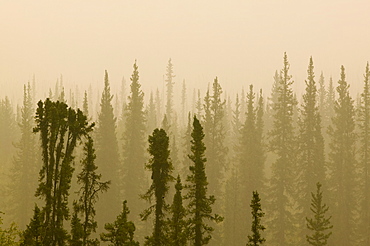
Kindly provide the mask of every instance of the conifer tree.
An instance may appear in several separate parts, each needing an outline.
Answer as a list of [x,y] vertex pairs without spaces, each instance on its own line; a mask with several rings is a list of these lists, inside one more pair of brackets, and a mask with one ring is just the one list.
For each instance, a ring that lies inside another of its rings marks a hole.
[[263,212],[262,211],[259,194],[257,191],[253,191],[253,198],[252,198],[250,206],[252,210],[252,225],[251,227],[252,235],[248,235],[248,241],[247,246],[258,246],[264,244],[265,240],[261,234],[266,228],[261,224],[261,220],[265,213]]
[[354,194],[355,190],[354,177],[356,164],[355,155],[355,134],[354,109],[353,100],[349,93],[349,85],[346,80],[345,70],[342,65],[340,79],[337,86],[338,98],[335,103],[335,115],[332,119],[332,125],[329,132],[331,137],[330,150],[330,158],[329,175],[330,173],[329,188],[331,197],[330,202],[333,214],[337,215],[332,219],[335,226],[333,233],[333,240],[334,244],[339,246],[344,245],[349,246],[354,239],[353,236],[354,231],[353,214],[355,207],[355,198]]
[[35,204],[33,217],[30,222],[27,226],[26,230],[24,230],[21,234],[20,246],[42,246],[43,238],[43,215],[41,211],[37,205]]
[[178,246],[183,246],[187,245],[187,227],[186,214],[186,210],[183,205],[182,191],[183,187],[181,182],[180,175],[178,175],[176,180],[175,189],[175,194],[173,198],[173,202],[171,206],[170,211],[172,216],[169,220],[169,245]]
[[139,82],[139,74],[138,67],[135,60],[133,67],[133,72],[131,76],[130,94],[128,98],[125,116],[125,129],[123,137],[123,151],[124,173],[124,187],[125,197],[134,205],[131,209],[132,213],[135,217],[133,220],[136,224],[139,220],[136,216],[144,209],[140,196],[144,191],[143,182],[144,184],[145,150],[145,142],[146,122],[144,110],[144,94],[141,89],[141,86]]
[[165,79],[166,84],[167,96],[166,106],[166,110],[165,114],[167,115],[167,119],[170,125],[171,123],[172,125],[173,116],[173,112],[174,108],[173,103],[173,91],[174,83],[173,79],[175,76],[173,70],[173,65],[170,57],[166,70],[166,81]]
[[194,116],[191,146],[191,153],[189,157],[194,164],[188,168],[191,173],[187,178],[187,187],[188,192],[185,198],[188,199],[188,210],[191,215],[189,222],[189,232],[192,239],[192,245],[199,246],[208,244],[212,237],[211,234],[214,229],[206,221],[222,222],[223,218],[217,214],[212,214],[212,206],[215,202],[216,198],[212,195],[208,197],[207,192],[207,188],[208,184],[205,167],[205,163],[207,160],[205,156],[205,152],[206,148],[203,140],[205,136],[203,132],[203,129],[198,119]]
[[168,245],[168,238],[166,224],[166,214],[169,210],[169,205],[167,204],[165,199],[169,189],[169,182],[171,182],[173,178],[171,174],[173,167],[170,159],[169,158],[170,151],[169,150],[169,138],[165,130],[156,128],[149,138],[149,146],[148,150],[151,157],[148,164],[146,164],[146,168],[152,172],[151,179],[152,179],[152,183],[149,189],[142,197],[144,199],[150,202],[153,198],[156,202],[148,208],[141,214],[142,220],[147,220],[150,215],[154,213],[154,228],[151,236],[146,237],[146,245],[153,245],[155,246]]
[[326,214],[330,208],[325,204],[323,203],[322,198],[323,197],[321,189],[321,185],[319,182],[316,184],[317,188],[316,194],[311,193],[312,198],[311,199],[311,210],[313,214],[313,218],[307,218],[306,216],[307,228],[311,231],[311,235],[306,235],[306,240],[310,245],[319,246],[323,246],[328,244],[328,240],[332,233],[328,231],[333,228],[330,222],[331,216],[326,218]]
[[128,214],[130,213],[127,203],[126,199],[123,203],[123,208],[121,212],[113,223],[107,223],[104,227],[107,232],[102,234],[101,232],[100,237],[103,242],[110,242],[109,246],[139,246],[138,242],[134,240],[135,224],[131,221],[128,220]]
[[[95,239],[91,239],[90,237],[92,233],[96,232],[97,224],[95,220],[95,216],[96,212],[95,208],[95,204],[98,200],[99,193],[105,192],[109,189],[110,181],[102,182],[100,180],[102,175],[97,173],[98,168],[95,163],[96,156],[92,138],[87,136],[87,140],[84,147],[84,153],[85,157],[82,161],[82,171],[78,175],[77,179],[77,183],[81,186],[78,192],[79,197],[78,201],[75,202],[74,207],[76,212],[76,216],[81,215],[82,217],[81,221],[82,229],[82,238],[81,238],[83,246],[96,244],[97,240]],[[79,218],[74,218],[77,223],[77,219]]]
[[103,177],[108,177],[111,181],[110,189],[107,192],[104,199],[97,204],[97,209],[98,213],[97,220],[103,224],[114,219],[112,215],[119,213],[120,209],[120,186],[119,172],[121,171],[120,160],[118,150],[118,144],[116,134],[116,119],[113,113],[112,101],[113,97],[110,91],[110,86],[107,71],[105,71],[104,83],[104,87],[101,98],[100,106],[100,110],[98,117],[96,135],[96,141],[97,145],[96,154],[97,157],[96,164],[98,166]]
[[33,131],[40,133],[43,165],[40,171],[39,187],[36,192],[36,196],[42,198],[45,202],[42,212],[44,215],[43,227],[46,231],[43,231],[43,245],[53,246],[58,245],[64,245],[67,238],[67,233],[63,226],[63,222],[69,217],[68,201],[69,191],[73,170],[72,162],[74,158],[73,154],[78,140],[92,130],[93,125],[88,125],[87,119],[79,109],[76,111],[62,102],[53,102],[47,99],[43,102],[39,101],[36,113],[36,126]]
[[361,211],[362,211],[360,219],[362,223],[360,227],[362,240],[364,245],[370,245],[370,74],[369,63],[367,63],[364,76],[364,82],[363,91],[361,95],[361,105],[359,111],[359,128],[360,132],[359,135],[360,147],[359,151],[360,155],[360,168],[362,176],[360,180],[361,180],[362,195],[363,199],[361,206]]
[[10,200],[11,207],[8,211],[13,215],[13,219],[23,230],[32,214],[32,207],[35,201],[34,192],[37,187],[37,174],[40,167],[37,163],[37,157],[36,155],[38,151],[36,144],[36,139],[32,131],[34,124],[34,110],[30,84],[28,82],[28,86],[24,85],[24,90],[23,105],[21,111],[21,121],[19,124],[21,135],[19,142],[14,145],[17,149],[17,154],[13,160],[13,164],[11,176],[10,190],[12,199]]
[[[83,246],[84,229],[80,218],[78,217],[78,213],[76,207],[77,206],[74,206],[74,210],[71,221],[71,234],[69,240],[69,245],[72,246]],[[91,242],[90,246],[91,245],[95,245],[98,243],[96,242]]]
[[187,96],[187,90],[185,81],[184,79],[182,84],[181,99],[181,113],[182,111],[181,120],[183,122],[185,122],[186,118],[187,106],[186,102],[187,104],[186,98],[187,100],[186,94]]
[[146,130],[147,133],[152,131],[153,130],[157,127],[157,121],[156,108],[153,95],[153,93],[151,90],[150,96],[149,103],[147,107],[147,113],[146,111],[147,119],[147,125]]
[[[299,150],[297,167],[297,188],[296,195],[301,214],[301,222],[304,218],[309,212],[310,208],[309,202],[312,190],[314,190],[315,185],[315,181],[323,183],[325,179],[324,141],[321,131],[321,118],[317,101],[317,92],[314,71],[313,61],[311,56],[309,63],[308,70],[307,69],[308,75],[306,82],[306,87],[300,112],[299,123],[298,121],[299,129],[298,146]],[[304,235],[306,235],[306,227],[303,222],[299,224],[301,233],[298,236],[301,241],[300,244],[302,244],[304,240]]]
[[295,140],[293,122],[293,110],[295,103],[292,87],[293,82],[289,73],[289,64],[286,53],[284,53],[284,63],[276,89],[277,96],[277,100],[273,105],[273,126],[269,134],[270,138],[269,149],[276,155],[276,159],[272,165],[272,175],[270,181],[270,186],[268,196],[269,226],[269,235],[274,241],[275,245],[291,245],[295,242],[292,242],[293,235],[291,235],[293,222],[290,206],[291,206],[291,199],[293,191],[293,178],[292,174],[294,165],[295,149]]

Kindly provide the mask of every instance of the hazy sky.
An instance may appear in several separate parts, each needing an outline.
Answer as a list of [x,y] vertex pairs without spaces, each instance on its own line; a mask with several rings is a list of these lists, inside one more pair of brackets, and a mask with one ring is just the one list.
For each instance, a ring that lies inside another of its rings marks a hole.
[[23,84],[30,80],[34,73],[41,88],[53,87],[57,78],[62,74],[66,85],[75,83],[79,85],[80,90],[86,89],[89,83],[102,86],[104,70],[108,70],[113,89],[118,88],[122,77],[128,79],[132,72],[132,64],[137,58],[142,86],[145,91],[161,86],[168,59],[172,58],[177,84],[186,79],[190,87],[196,86],[204,90],[214,77],[218,76],[224,89],[234,93],[252,82],[257,88],[262,87],[269,93],[272,77],[276,69],[281,69],[283,53],[287,52],[296,86],[303,88],[309,57],[313,56],[317,75],[323,70],[326,78],[332,75],[335,82],[338,78],[341,64],[346,66],[349,81],[353,88],[361,88],[362,77],[366,63],[370,58],[370,0],[312,0],[308,1],[292,0],[195,1],[191,0],[183,1],[174,0],[168,1],[133,1],[117,0],[99,1],[95,0],[83,1],[74,0],[54,1],[50,0],[22,1],[10,1],[0,0],[0,96],[19,94]]

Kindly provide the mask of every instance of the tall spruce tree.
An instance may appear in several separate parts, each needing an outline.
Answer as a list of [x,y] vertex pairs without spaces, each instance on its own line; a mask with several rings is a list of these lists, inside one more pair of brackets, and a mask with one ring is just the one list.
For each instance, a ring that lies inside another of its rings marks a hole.
[[359,160],[360,164],[361,176],[360,180],[361,190],[362,201],[361,208],[361,216],[360,235],[363,245],[370,245],[370,72],[369,63],[367,63],[364,76],[364,82],[363,91],[361,95],[361,105],[359,111],[359,141],[360,147],[359,152],[360,156]]
[[205,163],[207,160],[205,156],[205,152],[206,148],[203,140],[205,136],[203,129],[198,119],[194,116],[191,146],[191,153],[189,157],[194,164],[188,168],[191,173],[187,178],[188,183],[186,186],[188,192],[185,197],[188,201],[188,210],[191,215],[189,222],[189,232],[192,239],[192,245],[199,246],[208,244],[212,237],[211,234],[214,228],[207,223],[207,221],[221,222],[223,218],[217,214],[212,214],[212,206],[216,200],[213,195],[209,196],[207,194],[207,189],[208,183],[206,174]]
[[41,212],[40,208],[35,204],[34,210],[34,214],[26,228],[20,235],[20,246],[42,246],[43,238],[43,215]]
[[24,85],[24,90],[23,105],[21,109],[21,121],[19,124],[21,136],[19,142],[15,144],[17,151],[15,158],[13,160],[13,165],[11,175],[11,180],[10,187],[11,197],[9,213],[13,215],[13,219],[21,229],[24,229],[29,219],[32,215],[32,207],[35,202],[34,191],[36,190],[38,181],[37,176],[40,167],[38,164],[36,155],[38,152],[36,137],[32,132],[34,125],[34,111],[32,95],[30,84],[28,82],[28,86]]
[[97,173],[98,168],[95,163],[96,156],[92,138],[87,136],[87,140],[84,147],[84,158],[81,163],[82,163],[82,171],[78,175],[77,179],[77,183],[81,186],[78,192],[79,198],[74,204],[74,208],[78,216],[79,214],[81,218],[82,230],[82,236],[81,240],[83,246],[89,245],[93,245],[97,244],[97,239],[90,238],[91,234],[96,232],[97,224],[95,217],[96,211],[95,204],[98,200],[99,193],[105,192],[109,189],[110,181],[102,182],[100,180],[102,175]]
[[152,179],[152,183],[149,189],[142,197],[144,199],[150,202],[153,198],[155,200],[155,204],[151,205],[149,208],[145,209],[141,216],[143,220],[147,220],[150,215],[154,213],[154,225],[153,232],[151,236],[146,237],[145,245],[155,245],[153,246],[169,245],[169,241],[167,231],[166,214],[169,210],[169,206],[166,201],[166,196],[169,189],[169,183],[174,179],[171,175],[172,169],[173,169],[171,161],[169,158],[170,151],[169,150],[169,138],[165,130],[156,128],[149,138],[149,146],[148,150],[151,157],[148,164],[145,167],[152,172],[151,179]]
[[306,82],[306,88],[303,97],[303,102],[300,111],[299,121],[298,152],[297,173],[296,177],[297,181],[296,197],[300,211],[299,220],[300,232],[298,236],[300,240],[299,244],[303,244],[306,233],[306,226],[304,222],[304,217],[310,212],[310,205],[309,203],[312,191],[316,185],[315,183],[318,182],[323,183],[325,179],[325,167],[324,146],[324,142],[321,130],[321,118],[317,101],[317,92],[314,71],[313,61],[311,56],[309,63],[308,70],[307,69],[308,75]]
[[252,225],[251,227],[252,235],[248,235],[248,241],[247,246],[257,246],[261,245],[266,241],[265,239],[261,234],[266,228],[261,224],[261,220],[262,218],[265,214],[262,210],[259,194],[257,191],[253,191],[253,198],[252,198],[250,206],[252,210],[251,212],[252,216]]
[[125,116],[125,129],[123,137],[123,152],[124,174],[124,187],[125,197],[133,205],[131,209],[133,215],[135,216],[133,220],[136,224],[139,220],[138,215],[144,209],[144,205],[140,199],[140,195],[144,192],[143,184],[147,183],[144,181],[145,155],[145,142],[146,122],[144,110],[144,94],[141,89],[141,86],[139,82],[139,74],[138,67],[135,60],[133,67],[133,72],[131,76],[130,94],[128,98]]
[[354,177],[356,164],[355,155],[355,142],[356,138],[355,134],[354,107],[354,102],[349,93],[349,85],[346,80],[345,69],[341,65],[341,73],[337,88],[338,98],[335,102],[335,115],[332,119],[332,124],[329,133],[331,137],[330,150],[330,160],[329,173],[330,177],[329,184],[329,188],[331,196],[330,205],[335,216],[333,220],[335,227],[333,231],[333,240],[334,244],[339,246],[343,245],[352,245],[354,232],[353,215],[355,207],[355,195],[354,197],[355,188]]
[[111,182],[110,188],[107,192],[104,199],[97,203],[97,210],[98,212],[97,219],[102,225],[114,219],[114,214],[118,214],[120,210],[120,186],[119,172],[121,171],[120,164],[120,160],[118,150],[118,146],[116,134],[116,119],[113,113],[112,100],[113,96],[111,95],[108,74],[105,70],[104,87],[101,98],[100,106],[100,110],[98,117],[96,135],[97,150],[96,151],[96,165],[98,166],[103,177],[109,178]]
[[311,206],[310,210],[311,210],[313,214],[313,218],[306,218],[307,228],[311,231],[311,235],[306,235],[306,240],[310,245],[319,246],[323,246],[328,244],[328,240],[332,233],[330,231],[333,227],[330,222],[331,216],[327,217],[326,213],[328,212],[329,208],[326,204],[323,203],[322,199],[323,197],[321,189],[321,185],[319,182],[316,184],[317,188],[316,194],[311,193],[312,198],[311,199]]
[[283,245],[285,246],[294,244],[294,235],[291,235],[293,231],[293,223],[292,212],[290,208],[293,194],[293,178],[292,174],[294,166],[295,152],[295,139],[293,123],[293,109],[296,103],[292,89],[293,82],[289,73],[289,64],[286,53],[284,53],[284,61],[279,80],[276,88],[277,100],[273,105],[273,127],[269,134],[270,138],[269,149],[275,154],[276,158],[271,167],[272,171],[268,196],[269,226],[269,235],[273,240],[275,245]]
[[88,125],[86,116],[79,110],[76,111],[62,102],[53,102],[47,99],[43,102],[39,101],[36,113],[36,126],[33,131],[40,133],[43,165],[40,171],[39,186],[35,194],[46,202],[41,212],[44,214],[43,229],[43,245],[53,246],[57,246],[65,245],[67,237],[67,231],[63,228],[63,223],[69,216],[68,201],[69,191],[73,170],[72,162],[74,158],[73,154],[78,140],[92,130],[93,125]]

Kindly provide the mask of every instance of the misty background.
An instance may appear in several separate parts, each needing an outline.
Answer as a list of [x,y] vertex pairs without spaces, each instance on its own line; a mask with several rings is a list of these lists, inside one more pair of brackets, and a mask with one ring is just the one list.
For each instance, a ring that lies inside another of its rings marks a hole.
[[[22,86],[35,75],[38,83],[38,93],[46,92],[62,73],[64,78],[64,85],[68,87],[76,84],[81,88],[85,88],[90,84],[102,89],[101,79],[106,68],[109,72],[112,90],[118,90],[123,76],[130,77],[133,60],[137,59],[140,70],[140,78],[145,94],[163,84],[163,77],[168,59],[171,58],[175,65],[176,83],[185,79],[189,88],[196,87],[204,91],[217,75],[225,90],[232,94],[251,83],[270,92],[274,70],[280,69],[282,53],[287,52],[291,65],[291,72],[295,81],[294,89],[300,93],[303,89],[308,57],[312,55],[315,60],[316,71],[324,71],[326,76],[333,76],[334,81],[338,80],[340,64],[346,66],[348,79],[351,83],[351,90],[358,90],[361,84],[363,68],[370,54],[369,44],[370,34],[368,29],[370,2],[365,0],[347,1],[342,0],[312,1],[278,1],[274,0],[252,1],[176,1],[62,1],[40,1],[0,1],[0,31],[1,35],[0,48],[0,97],[6,95],[20,103]],[[174,92],[179,93],[180,86]]]

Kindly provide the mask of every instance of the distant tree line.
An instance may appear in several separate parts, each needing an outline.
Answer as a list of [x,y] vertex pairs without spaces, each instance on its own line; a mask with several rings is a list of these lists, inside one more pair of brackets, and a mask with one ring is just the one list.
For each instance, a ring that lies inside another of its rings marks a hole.
[[288,57],[284,53],[282,69],[274,74],[271,95],[267,98],[260,89],[257,94],[252,85],[236,94],[234,102],[223,90],[217,76],[202,98],[200,90],[194,89],[191,102],[185,80],[181,83],[181,99],[173,100],[176,83],[172,59],[168,61],[165,76],[165,96],[158,89],[151,93],[147,105],[139,80],[139,69],[135,60],[129,92],[123,78],[121,93],[112,94],[107,70],[104,75],[104,89],[95,102],[91,88],[84,92],[80,104],[78,90],[65,92],[62,76],[57,82],[54,90],[49,89],[49,97],[36,103],[35,92],[35,81],[24,86],[23,103],[15,109],[8,98],[0,100],[0,147],[2,208],[5,224],[0,227],[0,245],[169,245],[295,245],[370,245],[370,120],[370,71],[368,63],[365,69],[363,91],[355,99],[351,96],[344,66],[340,70],[340,78],[336,86],[330,77],[328,85],[322,72],[317,80],[312,56],[309,60],[304,93],[300,97],[294,92]]

